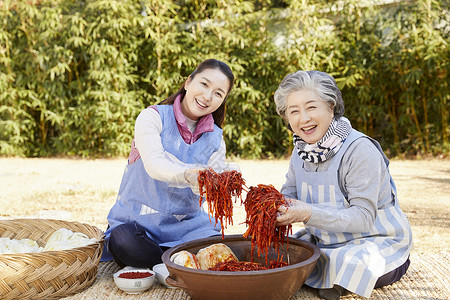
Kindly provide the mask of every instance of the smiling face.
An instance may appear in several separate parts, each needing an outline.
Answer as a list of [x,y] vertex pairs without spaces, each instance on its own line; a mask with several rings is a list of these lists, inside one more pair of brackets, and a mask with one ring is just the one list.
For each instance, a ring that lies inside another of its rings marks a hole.
[[201,117],[214,112],[222,104],[226,97],[230,84],[227,76],[217,69],[206,69],[199,73],[193,78],[189,77],[185,84],[186,93],[181,105],[182,113],[188,118],[192,120],[197,120]]
[[293,131],[308,144],[313,144],[320,140],[326,133],[330,125],[334,115],[333,110],[326,102],[321,100],[315,92],[310,90],[300,90],[291,93],[286,100],[287,104],[286,117]]

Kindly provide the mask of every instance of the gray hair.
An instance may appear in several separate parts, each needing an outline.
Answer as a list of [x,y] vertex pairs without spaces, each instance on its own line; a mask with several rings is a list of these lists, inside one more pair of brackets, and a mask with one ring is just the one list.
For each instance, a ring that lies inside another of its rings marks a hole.
[[287,98],[291,93],[306,89],[316,92],[320,99],[330,105],[333,109],[335,120],[343,116],[345,109],[342,94],[333,77],[327,73],[313,70],[314,71],[299,71],[286,75],[284,79],[283,79],[274,95],[277,113],[287,122],[286,113],[287,103]]

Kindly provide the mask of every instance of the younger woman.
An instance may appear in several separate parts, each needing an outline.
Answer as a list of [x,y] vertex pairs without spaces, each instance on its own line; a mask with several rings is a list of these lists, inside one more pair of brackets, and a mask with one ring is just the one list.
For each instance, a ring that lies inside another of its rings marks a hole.
[[135,136],[116,202],[110,211],[108,217],[109,226],[105,234],[105,247],[103,260],[113,259],[121,266],[128,266],[150,268],[161,262],[161,254],[168,248],[192,240],[220,234],[220,223],[213,227],[207,214],[199,205],[198,185],[197,178],[199,171],[209,167],[219,170],[225,168],[225,144],[223,139],[221,126],[225,117],[225,105],[228,95],[234,84],[234,76],[228,65],[215,59],[209,59],[202,62],[188,78],[179,90],[156,106],[150,106],[139,114],[135,126]]
[[409,265],[409,254],[412,248],[412,236],[409,223],[399,206],[394,182],[388,170],[388,161],[378,142],[352,128],[349,121],[344,117],[344,105],[341,93],[334,80],[330,75],[317,71],[299,71],[288,75],[284,78],[275,94],[275,101],[278,114],[283,117],[294,134],[294,147],[285,183],[280,191],[290,200],[290,205],[281,207],[277,221],[280,226],[296,222],[304,222],[308,238],[321,249],[321,255],[314,270],[304,284],[319,289],[319,295],[325,299],[338,299],[344,289],[369,298],[373,289],[394,283],[404,275]]

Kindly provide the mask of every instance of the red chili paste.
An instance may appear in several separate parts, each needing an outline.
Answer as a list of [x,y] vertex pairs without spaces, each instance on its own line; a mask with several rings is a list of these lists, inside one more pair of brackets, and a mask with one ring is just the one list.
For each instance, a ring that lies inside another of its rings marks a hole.
[[121,278],[134,279],[138,279],[152,276],[153,274],[149,272],[126,272],[119,274],[118,278],[119,277]]

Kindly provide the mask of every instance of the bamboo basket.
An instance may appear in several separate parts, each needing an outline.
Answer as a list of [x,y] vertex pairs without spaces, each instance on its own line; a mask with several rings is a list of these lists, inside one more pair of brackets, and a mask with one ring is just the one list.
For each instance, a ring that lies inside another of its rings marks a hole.
[[67,250],[55,251],[49,251],[38,253],[4,254],[0,254],[0,299],[56,299],[77,293],[91,285],[97,276],[99,262],[102,254],[104,237],[103,232],[96,227],[82,223],[48,219],[17,219],[0,221],[0,237],[5,237],[13,239],[23,239],[28,238],[34,240],[41,246],[45,246],[46,242],[52,233],[61,228],[65,228],[86,234],[90,238],[95,238],[99,240],[92,244]]

